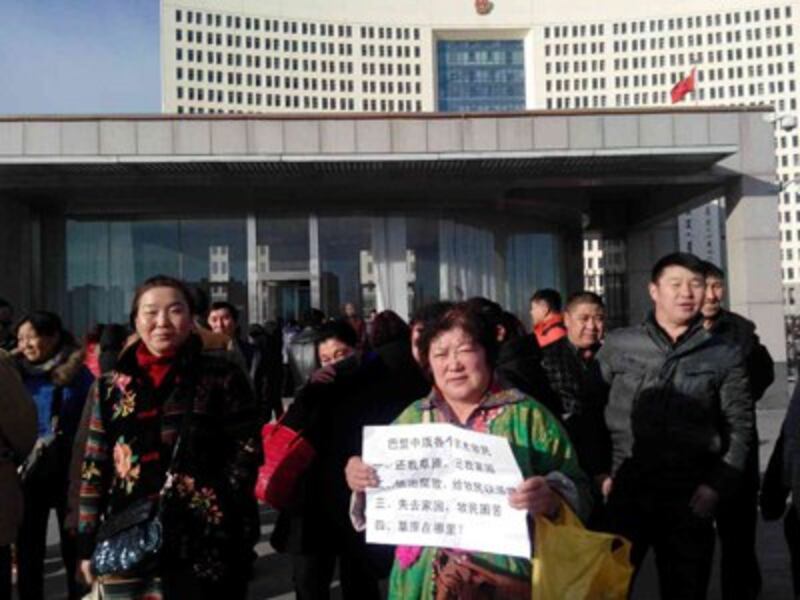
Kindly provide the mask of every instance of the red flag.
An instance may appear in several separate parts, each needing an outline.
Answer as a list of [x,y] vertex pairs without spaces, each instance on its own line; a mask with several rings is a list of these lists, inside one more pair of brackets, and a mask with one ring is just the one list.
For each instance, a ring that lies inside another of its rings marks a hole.
[[673,104],[681,101],[685,95],[695,90],[695,78],[696,68],[692,68],[690,75],[677,83],[671,90],[671,100]]

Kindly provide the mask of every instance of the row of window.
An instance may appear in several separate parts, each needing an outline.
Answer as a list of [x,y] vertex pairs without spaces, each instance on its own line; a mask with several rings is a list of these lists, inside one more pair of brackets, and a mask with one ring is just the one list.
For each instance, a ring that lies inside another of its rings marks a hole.
[[[238,92],[231,96],[229,91],[228,105],[264,106],[272,108],[282,108],[316,110],[331,110],[356,111],[356,105],[355,100],[351,98],[341,98],[309,96],[304,97],[273,94],[248,93],[247,95]],[[382,112],[422,112],[422,102],[418,100],[370,99],[361,99],[361,111]],[[241,113],[246,111],[228,108],[202,107],[178,105],[177,110],[178,114],[220,114]]]
[[[768,8],[758,9],[722,14],[711,14],[705,15],[705,19],[702,16],[677,17],[665,19],[652,19],[648,21],[641,20],[624,23],[614,23],[612,32],[616,35],[634,34],[649,32],[659,32],[684,29],[684,22],[687,29],[698,28],[702,27],[704,21],[706,27],[720,27],[724,25],[736,25],[742,23],[761,22],[762,15],[764,21],[777,20],[781,18],[781,10],[778,6]],[[792,10],[791,6],[784,6],[783,13],[785,18],[791,18]]]
[[[281,32],[289,34],[316,35],[333,37],[348,38],[353,37],[353,26],[310,22],[282,21],[275,19],[262,19],[255,17],[246,17],[216,14],[177,9],[175,13],[175,22],[180,23],[185,22],[189,24],[205,25],[211,27],[226,27],[230,29],[241,29],[243,25],[246,31],[261,31],[263,22],[263,31]],[[411,39],[420,40],[420,30],[416,28],[404,27],[360,26],[360,37],[367,39]]]
[[[339,55],[353,56],[353,43],[339,43],[309,40],[294,40],[263,37],[263,50],[281,51],[288,53],[309,53],[334,54],[338,51]],[[420,57],[421,51],[419,46],[361,44],[361,56],[397,57],[401,58]],[[206,34],[205,45],[224,46],[228,48],[242,48],[243,36],[228,34],[224,39],[222,34],[214,34],[210,32]],[[262,49],[262,38],[247,36],[243,38],[245,49],[258,50]],[[202,33],[188,30],[186,37],[186,43],[204,44]],[[184,41],[183,29],[176,29],[176,42],[180,43]],[[203,49],[196,49],[199,53]]]
[[[613,51],[617,53],[645,51],[646,50],[684,48],[684,39],[681,35],[680,37],[640,39],[626,40],[615,40],[613,44]],[[724,41],[718,41],[717,44],[729,44],[740,43],[739,32],[729,32],[728,37],[737,39],[731,39]],[[573,54],[579,53],[586,54],[586,43],[578,44],[573,44]],[[695,37],[689,35],[687,47],[700,46],[704,45],[699,40],[695,45]],[[787,25],[788,35],[791,35],[791,26]],[[772,36],[766,36],[767,39],[773,39]],[[715,42],[709,41],[708,46]],[[711,38],[712,34],[707,34]],[[760,42],[760,36],[758,38]]]
[[[185,69],[180,66],[175,70],[176,80],[183,81],[185,76],[188,81],[204,81],[220,83],[226,81],[228,85],[236,85],[261,86],[262,74],[258,73],[228,72],[190,68]],[[373,63],[363,63],[362,68],[362,75],[374,75],[382,77],[392,76],[405,76],[420,75],[420,68],[418,64],[412,71],[411,65],[396,65],[381,63],[377,65]],[[317,73],[317,61],[304,61],[302,72],[307,73]],[[335,73],[335,64],[332,63],[320,62],[321,73]],[[279,75],[269,74],[264,74],[262,79],[269,88],[274,75],[275,81],[280,79]],[[338,71],[343,74],[353,74],[352,63],[347,63]],[[422,85],[415,80],[417,89]],[[405,82],[410,86],[412,82]],[[295,68],[286,70],[299,70]]]
[[598,96],[582,96],[571,98],[548,98],[546,101],[547,109],[569,109],[592,108],[606,108],[606,95]]
[[[185,49],[177,46],[175,55],[177,61],[183,61],[185,56],[187,62],[215,64],[223,64],[223,56],[227,57],[227,66],[241,66],[245,64],[249,67],[259,68],[261,63],[261,57],[257,55],[234,53],[213,52],[209,50],[205,52],[205,61],[203,50]],[[412,58],[411,48],[398,48],[397,58]],[[353,55],[349,48],[339,52],[339,57]],[[378,58],[393,58],[393,53],[389,52],[386,56],[380,51]],[[264,56],[264,63],[271,63],[274,56]],[[421,57],[418,46],[413,53],[414,58]],[[320,52],[323,55],[335,55],[334,50]],[[370,52],[361,56],[373,57],[375,52]],[[275,64],[279,64],[279,58],[275,57]]]

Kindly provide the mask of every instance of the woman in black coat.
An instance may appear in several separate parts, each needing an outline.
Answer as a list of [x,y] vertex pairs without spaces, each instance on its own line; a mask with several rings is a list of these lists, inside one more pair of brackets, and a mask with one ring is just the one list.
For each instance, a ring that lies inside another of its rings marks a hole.
[[252,492],[256,471],[262,457],[258,441],[259,411],[246,375],[239,367],[221,357],[203,354],[201,338],[193,334],[193,300],[184,283],[162,275],[144,282],[134,297],[130,318],[140,339],[125,348],[114,370],[100,378],[92,393],[93,408],[83,462],[79,515],[81,570],[88,582],[95,578],[91,561],[101,522],[118,518],[139,503],[161,498],[163,542],[157,561],[129,572],[113,573],[101,578],[105,599],[245,599],[253,546],[259,535],[258,517]]

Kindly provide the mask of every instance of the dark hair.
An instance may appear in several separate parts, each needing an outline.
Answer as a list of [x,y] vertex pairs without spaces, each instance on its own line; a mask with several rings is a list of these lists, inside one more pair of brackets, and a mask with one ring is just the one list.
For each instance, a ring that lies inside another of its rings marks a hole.
[[209,303],[209,299],[207,291],[198,285],[190,289],[195,309],[192,314],[198,316],[202,319],[204,319],[208,313]]
[[98,323],[94,325],[84,334],[83,339],[86,345],[94,343],[98,343],[102,335],[103,330],[105,326],[103,323]]
[[336,339],[353,348],[357,346],[358,342],[358,338],[356,333],[352,326],[345,320],[341,319],[330,321],[321,325],[316,333],[315,342],[317,349],[321,343],[331,339]]
[[421,366],[425,372],[431,375],[429,356],[430,348],[433,341],[442,334],[455,328],[460,328],[484,349],[488,366],[493,371],[496,365],[499,347],[496,337],[496,328],[485,315],[467,302],[461,302],[455,304],[435,321],[426,324],[419,341],[418,346]]
[[516,315],[508,311],[503,311],[501,317],[501,321],[500,323],[505,331],[505,335],[503,341],[506,341],[519,338],[526,335],[525,327]]
[[18,320],[13,333],[18,336],[19,329],[28,322],[38,335],[51,337],[56,336],[64,336],[67,332],[64,330],[61,318],[55,313],[41,310],[37,310],[24,315]]
[[235,322],[238,323],[239,319],[239,310],[232,304],[226,301],[216,301],[211,304],[208,312],[210,313],[216,310],[227,310]]
[[561,294],[553,288],[545,288],[536,291],[531,297],[529,303],[538,302],[545,302],[550,310],[556,312],[560,312],[562,308],[562,301]]
[[303,327],[308,327],[317,328],[321,326],[325,320],[325,315],[320,309],[312,308],[305,311],[302,316],[300,325]]
[[402,318],[393,311],[389,310],[385,310],[375,315],[373,320],[370,341],[373,348],[377,348],[391,342],[402,340],[407,342],[410,337],[410,328]]
[[438,301],[426,304],[416,309],[412,315],[409,324],[412,326],[419,324],[425,325],[425,324],[438,319],[454,306],[454,303],[449,301]]
[[693,254],[684,252],[676,252],[664,256],[655,263],[651,273],[651,283],[657,283],[665,270],[672,266],[678,266],[686,269],[701,276],[705,276],[703,265],[703,261]]
[[466,303],[469,307],[473,308],[482,314],[495,326],[503,324],[503,310],[500,304],[484,297],[477,296],[468,299]]
[[152,289],[160,287],[166,287],[174,289],[182,295],[192,316],[197,315],[196,308],[195,297],[189,287],[182,281],[172,277],[164,275],[156,275],[145,280],[136,290],[131,305],[129,320],[130,325],[135,331],[135,322],[141,298],[146,292]]
[[602,308],[606,308],[602,299],[597,293],[585,290],[573,293],[569,296],[565,305],[565,310],[569,312],[571,309],[580,304],[591,304]]
[[13,315],[13,307],[10,302],[3,298],[0,298],[0,309],[4,308],[8,308],[12,313]]
[[702,264],[705,278],[715,278],[725,281],[725,272],[721,268],[714,264],[709,261],[702,261]]

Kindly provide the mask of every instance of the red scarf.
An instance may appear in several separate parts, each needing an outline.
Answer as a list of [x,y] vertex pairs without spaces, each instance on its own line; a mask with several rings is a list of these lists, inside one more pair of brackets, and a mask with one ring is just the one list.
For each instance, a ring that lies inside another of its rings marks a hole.
[[140,343],[136,350],[136,358],[139,366],[150,379],[155,388],[158,388],[163,382],[173,365],[175,356],[175,352],[159,356],[154,355],[149,351],[144,343]]

